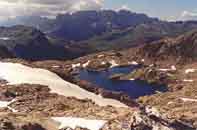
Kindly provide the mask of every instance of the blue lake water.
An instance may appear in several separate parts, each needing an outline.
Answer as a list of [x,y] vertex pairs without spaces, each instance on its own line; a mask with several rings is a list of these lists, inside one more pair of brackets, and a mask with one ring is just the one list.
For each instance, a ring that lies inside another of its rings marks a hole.
[[128,66],[130,67],[117,67],[109,69],[105,71],[97,72],[88,71],[85,69],[80,70],[78,75],[79,79],[88,81],[92,83],[93,84],[106,89],[107,90],[115,91],[119,92],[123,92],[131,97],[135,99],[141,96],[150,95],[154,94],[158,91],[163,92],[167,91],[167,87],[163,86],[149,84],[138,80],[133,81],[127,80],[129,81],[125,81],[113,80],[109,79],[110,75],[115,74],[122,73],[127,74],[133,71],[136,67],[132,66]]

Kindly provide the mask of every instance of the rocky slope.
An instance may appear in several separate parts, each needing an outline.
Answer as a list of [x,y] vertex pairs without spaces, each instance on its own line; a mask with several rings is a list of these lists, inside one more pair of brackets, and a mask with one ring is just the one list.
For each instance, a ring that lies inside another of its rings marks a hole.
[[172,57],[177,58],[177,60],[196,60],[197,56],[196,49],[197,51],[197,31],[195,30],[190,32],[189,32],[177,37],[178,38],[167,38],[157,41],[154,42],[150,44],[145,45],[139,49],[139,55],[146,56],[144,57],[151,58],[162,59],[166,59]]

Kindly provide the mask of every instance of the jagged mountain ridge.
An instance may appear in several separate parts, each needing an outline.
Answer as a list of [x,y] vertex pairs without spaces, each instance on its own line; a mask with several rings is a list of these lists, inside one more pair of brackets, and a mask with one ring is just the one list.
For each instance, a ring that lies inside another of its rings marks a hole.
[[[151,18],[150,18],[144,14],[138,14],[130,12],[131,11],[122,10],[118,12],[113,11],[109,10],[105,10],[103,11],[80,11],[72,14],[72,15],[68,14],[58,15],[56,19],[55,20],[55,27],[54,31],[49,34],[51,34],[56,36],[65,38],[69,40],[73,40],[77,41],[86,40],[94,36],[100,35],[106,32],[110,32],[113,30],[121,30],[125,29],[129,27],[133,27],[140,24],[144,23],[148,23],[153,21],[157,21],[157,19]],[[86,30],[85,34],[84,30]]]
[[[158,21],[158,19],[149,17],[144,14],[139,14],[135,13],[125,10],[116,11],[110,10],[104,10],[100,11],[79,11],[71,14],[69,13],[64,14],[60,14],[55,18],[57,19],[51,19],[45,18],[38,16],[32,16],[16,17],[15,19],[11,19],[8,21],[4,22],[5,24],[3,25],[15,25],[20,24],[28,26],[33,26],[50,35],[60,37],[68,40],[72,40],[77,41],[86,40],[94,36],[99,35],[100,35],[105,32],[109,32],[115,29],[117,29],[121,30],[129,27],[133,27],[140,24],[145,23],[150,23],[153,21]],[[85,34],[84,30],[86,30]]]
[[[133,32],[135,33],[137,29],[138,30],[146,30],[148,28],[152,29],[152,31],[160,33],[163,35],[167,35],[173,33],[174,35],[178,33],[179,34],[183,32],[188,31],[192,28],[194,28],[197,26],[197,22],[193,21],[181,22],[172,22],[162,21],[156,18],[150,17],[144,14],[136,13],[126,10],[115,11],[111,10],[103,10],[99,11],[79,11],[71,14],[69,13],[64,14],[60,14],[54,19],[50,19],[45,17],[35,16],[26,16],[16,17],[15,19],[11,19],[3,24],[1,25],[15,25],[20,24],[28,26],[32,26],[42,31],[49,35],[55,36],[69,40],[80,41],[89,39],[95,36],[101,36],[106,34],[104,33],[112,33],[115,31],[123,31],[129,28],[134,28]],[[155,30],[154,27],[158,27]]]

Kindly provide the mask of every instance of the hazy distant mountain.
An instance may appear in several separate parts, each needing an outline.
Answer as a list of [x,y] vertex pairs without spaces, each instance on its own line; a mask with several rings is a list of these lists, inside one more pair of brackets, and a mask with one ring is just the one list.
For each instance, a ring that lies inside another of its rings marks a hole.
[[42,31],[50,29],[52,24],[53,24],[53,20],[51,19],[45,18],[47,17],[33,16],[18,16],[15,18],[9,19],[1,22],[0,25],[3,26],[11,26],[20,25],[31,26],[38,29],[41,29]]
[[125,29],[129,27],[133,27],[140,24],[146,23],[150,23],[154,21],[158,21],[158,19],[152,18],[149,17],[144,14],[138,14],[125,10],[118,11],[118,12],[110,10],[105,10],[101,11],[82,11],[76,12],[72,14],[66,13],[68,14],[61,14],[56,17],[56,19],[49,19],[37,16],[30,16],[18,17],[14,19],[10,19],[9,21],[4,22],[5,24],[3,25],[15,25],[20,24],[28,26],[32,26],[38,28],[42,31],[53,36],[55,36],[63,38],[69,40],[79,41],[82,40],[86,40],[93,37],[94,36],[103,34],[105,32],[110,32],[114,30],[121,30]]
[[56,45],[54,45],[51,43],[49,41],[43,33],[38,30],[31,27],[19,26],[15,26],[11,27],[1,27],[0,30],[0,46],[6,47],[8,51],[12,53],[15,57],[29,59],[57,59],[64,58],[66,55],[64,48],[64,47]]
[[93,37],[94,36],[100,35],[106,32],[110,32],[114,30],[121,30],[125,29],[129,27],[134,27],[140,24],[146,23],[150,23],[154,21],[158,21],[157,19],[151,18],[143,14],[138,14],[130,12],[131,11],[122,10],[118,12],[113,11],[109,10],[106,10],[102,11],[82,11],[71,14],[58,15],[55,21],[55,25],[53,29],[50,34],[53,35],[70,40],[80,41],[82,40],[86,40]]

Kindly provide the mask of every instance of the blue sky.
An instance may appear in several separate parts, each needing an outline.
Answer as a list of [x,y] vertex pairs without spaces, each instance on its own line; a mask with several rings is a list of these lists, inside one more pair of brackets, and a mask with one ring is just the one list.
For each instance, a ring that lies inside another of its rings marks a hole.
[[184,11],[197,13],[197,0],[105,0],[104,4],[104,8],[115,8],[115,9],[119,8],[124,5],[125,6],[126,6],[132,11],[141,13],[145,13],[151,16],[154,16],[159,17],[163,19],[175,19],[179,18]]

